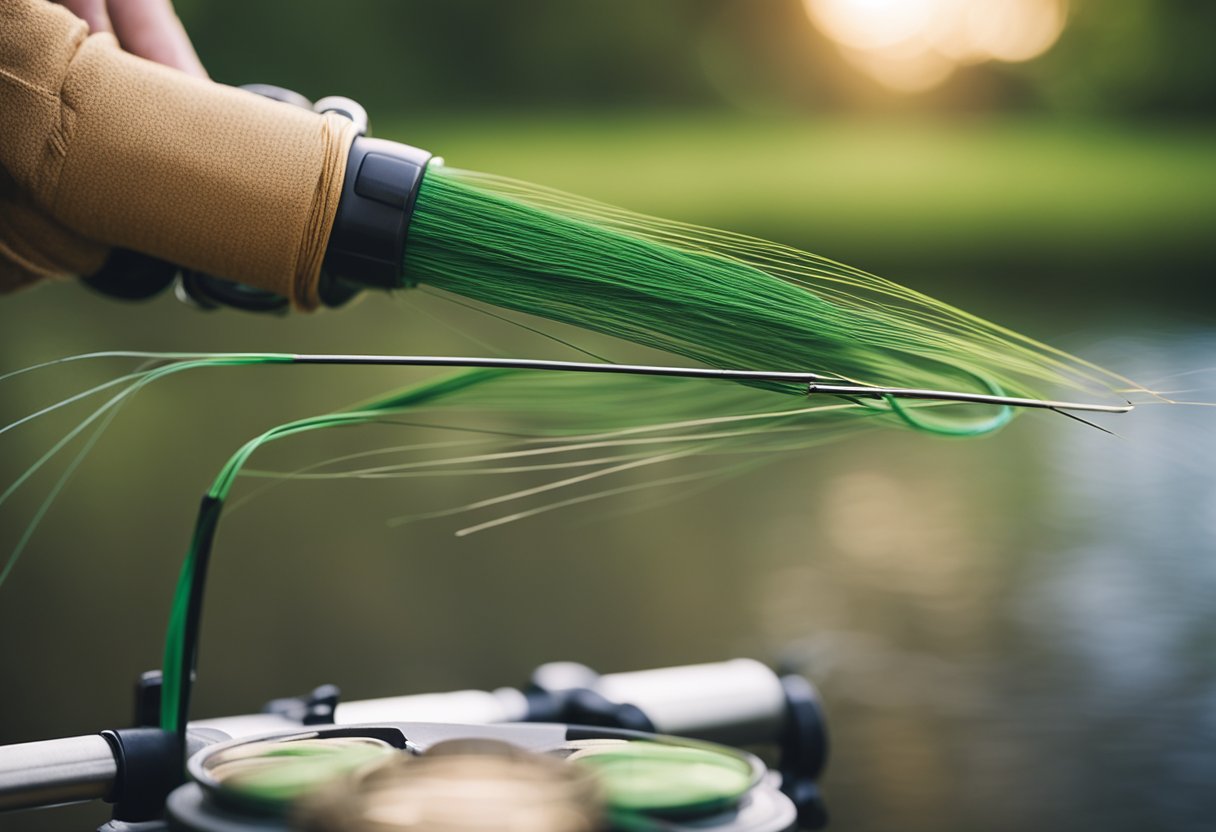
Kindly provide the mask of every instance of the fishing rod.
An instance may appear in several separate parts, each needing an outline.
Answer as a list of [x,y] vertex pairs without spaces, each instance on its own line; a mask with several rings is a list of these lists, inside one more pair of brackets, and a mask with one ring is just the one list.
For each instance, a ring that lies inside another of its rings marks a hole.
[[[526,687],[410,695],[344,702],[337,686],[323,685],[306,695],[272,700],[259,713],[198,720],[189,724],[185,742],[191,760],[205,761],[223,749],[273,738],[278,744],[316,736],[339,739],[384,737],[398,730],[412,753],[423,754],[438,742],[456,739],[491,739],[550,753],[578,740],[655,743],[659,736],[695,740],[703,753],[741,760],[722,745],[774,748],[777,761],[772,775],[748,782],[724,813],[721,806],[687,815],[683,821],[721,832],[757,832],[822,826],[827,818],[817,783],[827,759],[828,743],[825,719],[814,687],[802,676],[777,673],[753,659],[736,659],[723,662],[601,675],[581,664],[556,661],[537,668]],[[173,735],[153,727],[158,722],[160,672],[141,675],[135,693],[135,727],[112,729],[89,735],[0,746],[0,812],[104,799],[114,805],[114,820],[102,830],[128,829],[114,824],[138,824],[146,832],[157,831],[168,800],[170,828],[200,830],[264,829],[266,814],[225,812],[223,796],[217,803],[204,796],[203,762],[190,766],[191,781],[181,786],[173,775],[181,750]]]
[[161,358],[184,362],[199,359],[306,365],[443,367],[464,369],[481,368],[552,372],[642,376],[751,382],[782,382],[802,385],[808,397],[820,394],[852,399],[905,399],[934,401],[944,403],[992,405],[1003,407],[1120,414],[1132,412],[1136,407],[1130,403],[1115,405],[1019,397],[1000,394],[884,386],[834,383],[845,380],[810,372],[754,370],[538,359],[471,356],[340,354],[267,353],[151,353],[112,351],[51,361],[17,372],[23,372],[90,357],[138,357]]

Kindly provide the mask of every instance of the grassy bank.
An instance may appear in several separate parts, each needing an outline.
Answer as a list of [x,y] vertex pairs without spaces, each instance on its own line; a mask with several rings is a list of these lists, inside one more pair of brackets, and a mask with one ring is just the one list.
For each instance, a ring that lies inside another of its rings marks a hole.
[[1150,130],[1103,124],[1063,124],[1042,119],[951,122],[840,119],[779,121],[710,116],[580,116],[467,120],[381,121],[379,134],[432,148],[454,165],[496,172],[546,184],[646,212],[766,236],[893,276],[925,274],[960,284],[981,273],[985,280],[1016,279],[1030,286],[1166,295],[1203,289],[1216,264],[1212,236],[1216,222],[1216,126],[1177,126]]

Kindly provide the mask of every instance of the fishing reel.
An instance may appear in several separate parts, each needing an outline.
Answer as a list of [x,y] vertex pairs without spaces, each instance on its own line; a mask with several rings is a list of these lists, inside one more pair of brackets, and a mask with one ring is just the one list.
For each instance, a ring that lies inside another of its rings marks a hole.
[[[421,179],[433,156],[429,152],[404,144],[368,137],[369,122],[366,110],[350,98],[330,95],[314,103],[294,91],[267,84],[246,84],[240,88],[277,101],[321,113],[337,113],[355,123],[357,135],[349,151],[341,195],[327,245],[318,291],[321,302],[328,307],[340,307],[368,288],[391,289],[398,286],[408,228]],[[81,279],[87,286],[107,296],[130,301],[149,300],[173,286],[176,298],[205,312],[225,307],[260,313],[287,314],[291,301],[282,295],[176,265],[165,260],[126,249],[115,249],[99,271]]]
[[[114,804],[114,818],[98,832],[362,832],[398,830],[534,830],[538,832],[606,832],[710,830],[717,832],[782,832],[823,827],[827,819],[816,783],[828,756],[825,724],[813,687],[800,676],[780,676],[757,661],[738,659],[726,662],[600,676],[582,665],[562,662],[541,666],[524,689],[473,690],[344,702],[335,686],[326,685],[305,696],[269,701],[261,713],[190,722],[186,733],[186,782],[178,785],[182,754],[177,735],[149,727],[119,729],[94,735],[0,747],[0,811],[102,799]],[[157,672],[145,674],[136,689],[136,720],[142,727],[156,722],[161,679]],[[776,756],[772,771],[753,751]]]

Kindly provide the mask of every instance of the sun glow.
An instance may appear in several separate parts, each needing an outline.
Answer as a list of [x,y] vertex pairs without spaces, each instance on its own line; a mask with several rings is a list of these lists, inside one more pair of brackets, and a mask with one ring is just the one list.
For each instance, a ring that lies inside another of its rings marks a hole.
[[1017,62],[1030,60],[1048,50],[1058,39],[1066,22],[1067,0],[804,0],[807,12],[817,27],[837,44],[848,61],[892,89],[907,92],[925,91],[943,82],[958,66],[992,61]]

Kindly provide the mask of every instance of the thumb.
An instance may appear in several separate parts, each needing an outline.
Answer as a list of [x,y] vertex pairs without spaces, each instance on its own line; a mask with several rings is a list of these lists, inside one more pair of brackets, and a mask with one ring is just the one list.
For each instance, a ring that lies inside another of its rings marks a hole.
[[207,74],[170,0],[109,0],[108,9],[114,31],[123,49],[144,58],[182,70],[197,77],[206,78]]

